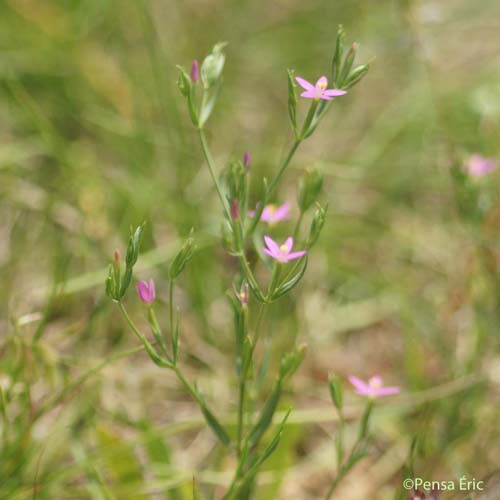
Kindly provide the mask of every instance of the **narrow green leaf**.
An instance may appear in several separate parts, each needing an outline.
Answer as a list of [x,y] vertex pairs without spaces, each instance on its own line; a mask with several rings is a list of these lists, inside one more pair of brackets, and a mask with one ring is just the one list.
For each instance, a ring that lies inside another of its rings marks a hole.
[[250,447],[255,447],[272,422],[272,420],[281,396],[282,386],[282,382],[281,377],[278,377],[271,393],[262,410],[258,420],[250,432],[248,439]]
[[307,256],[296,263],[292,270],[287,276],[283,282],[279,285],[271,296],[270,300],[274,301],[288,293],[298,284],[303,277],[307,267],[308,260]]

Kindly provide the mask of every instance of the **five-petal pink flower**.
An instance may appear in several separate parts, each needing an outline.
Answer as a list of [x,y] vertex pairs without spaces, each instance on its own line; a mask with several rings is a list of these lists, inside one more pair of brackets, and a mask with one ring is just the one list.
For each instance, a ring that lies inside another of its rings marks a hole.
[[315,85],[300,77],[296,77],[296,80],[299,84],[305,91],[301,93],[301,97],[310,98],[318,100],[320,99],[327,100],[332,100],[334,97],[341,96],[347,93],[346,91],[338,89],[327,89],[328,81],[326,77],[322,76],[316,83]]
[[149,282],[143,281],[139,281],[136,286],[136,287],[140,300],[146,304],[150,305],[154,302],[156,294],[155,291],[155,285],[153,279],[150,279]]
[[[263,210],[261,216],[260,220],[268,223],[271,225],[289,219],[291,206],[290,203],[287,202],[279,206],[272,204],[266,205]],[[255,215],[255,211],[250,211],[248,216],[252,217]]]
[[297,259],[305,255],[308,252],[305,250],[292,252],[293,244],[293,237],[288,237],[286,241],[281,245],[268,236],[264,236],[264,239],[266,246],[262,251],[274,259],[281,263],[286,263],[292,260]]
[[286,220],[289,218],[291,206],[290,203],[286,202],[280,206],[277,206],[272,204],[265,206],[261,216],[261,220],[272,224]]
[[474,177],[482,177],[492,172],[498,167],[498,163],[492,158],[486,158],[479,154],[474,154],[469,157],[464,166],[466,172],[470,175]]
[[368,396],[374,398],[396,394],[400,393],[400,387],[396,386],[388,387],[383,386],[382,378],[379,376],[373,376],[366,382],[352,375],[348,377],[350,383],[355,387],[355,392],[359,394],[364,396]]

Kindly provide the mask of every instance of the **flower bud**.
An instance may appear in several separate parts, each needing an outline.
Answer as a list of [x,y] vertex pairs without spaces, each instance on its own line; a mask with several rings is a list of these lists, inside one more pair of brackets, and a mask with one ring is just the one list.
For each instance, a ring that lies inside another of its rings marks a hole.
[[150,279],[149,282],[143,281],[138,282],[136,286],[137,291],[140,299],[144,304],[151,305],[154,301],[156,296],[155,289],[155,285],[153,279]]
[[206,89],[211,88],[219,79],[222,74],[225,62],[225,57],[223,50],[226,44],[224,41],[215,45],[212,50],[212,53],[207,56],[204,60],[201,67],[201,79]]
[[243,308],[247,307],[249,302],[249,287],[248,283],[244,282],[238,294],[238,298]]
[[139,253],[140,244],[142,237],[144,226],[144,224],[140,224],[142,225],[138,226],[132,236],[130,237],[127,249],[126,258],[126,264],[128,268],[134,266],[137,261]]
[[343,391],[341,383],[338,377],[332,374],[331,374],[328,381],[329,389],[331,398],[333,403],[338,410],[341,411],[343,406]]
[[306,345],[301,343],[293,352],[285,354],[282,358],[280,366],[280,372],[279,376],[282,380],[292,375],[300,366],[305,357],[306,351]]
[[353,43],[346,56],[343,65],[339,81],[337,82],[340,87],[344,87],[343,86],[349,76],[352,67],[355,59],[358,47],[358,43]]
[[238,159],[237,161],[232,161],[228,167],[225,173],[225,183],[226,183],[230,199],[237,200],[241,200],[244,196],[245,186],[247,181],[246,176],[246,170],[244,166]]
[[326,218],[326,213],[327,207],[324,208],[318,205],[318,207],[314,214],[310,229],[310,230],[306,246],[309,248],[315,244],[320,234],[325,222]]
[[334,86],[335,88],[339,88],[339,84],[340,70],[344,49],[344,45],[345,33],[343,29],[342,25],[339,25],[337,33],[336,44],[334,54],[332,60],[332,81],[335,85]]
[[197,83],[199,81],[200,75],[199,63],[198,60],[193,60],[191,68],[191,79],[193,83]]
[[169,271],[169,276],[171,280],[176,279],[181,273],[194,254],[194,239],[190,236],[186,241],[181,249],[175,257],[170,266]]
[[313,204],[316,200],[321,190],[323,183],[323,175],[318,169],[311,169],[306,171],[301,180],[299,185],[298,202],[301,212],[306,212]]
[[250,168],[251,156],[249,151],[246,151],[244,154],[243,163],[247,173],[248,173]]
[[238,201],[237,199],[232,199],[230,205],[230,213],[232,220],[237,221],[240,217],[240,213]]
[[117,291],[117,287],[116,278],[116,274],[113,265],[110,265],[108,271],[108,275],[105,282],[105,290],[107,295],[114,300],[118,300],[119,296]]
[[191,78],[187,73],[182,67],[178,66],[178,68],[180,72],[177,84],[179,89],[184,97],[188,97],[190,96],[192,87],[192,83]]
[[369,64],[365,64],[357,67],[353,70],[344,83],[343,86],[344,89],[348,89],[352,87],[364,78],[367,73],[369,69]]

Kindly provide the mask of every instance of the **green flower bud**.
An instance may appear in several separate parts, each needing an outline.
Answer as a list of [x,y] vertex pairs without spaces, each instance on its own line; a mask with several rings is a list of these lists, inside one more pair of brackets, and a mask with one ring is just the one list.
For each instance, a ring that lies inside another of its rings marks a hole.
[[335,88],[339,88],[338,84],[339,84],[340,71],[344,49],[344,45],[345,33],[343,29],[342,25],[339,25],[337,33],[336,44],[334,54],[332,60],[332,81],[335,85]]
[[339,86],[343,88],[343,86],[350,73],[353,64],[355,59],[357,50],[359,44],[353,43],[347,54],[345,58],[340,77],[338,82]]
[[126,266],[130,267],[134,266],[137,261],[139,253],[140,244],[144,228],[144,224],[139,225],[135,231],[130,238],[127,249],[126,258]]
[[208,89],[212,87],[219,79],[222,74],[225,62],[225,56],[222,49],[228,44],[225,42],[220,42],[213,47],[212,52],[204,60],[201,67],[201,79],[205,88]]
[[246,170],[242,162],[238,160],[239,161],[232,161],[226,171],[225,178],[225,183],[226,183],[230,199],[243,200],[245,190],[246,180]]
[[338,410],[341,411],[343,406],[343,389],[339,378],[335,375],[331,374],[328,381],[329,389],[331,398],[333,403]]
[[187,72],[181,66],[177,66],[177,67],[180,71],[180,72],[177,84],[179,89],[184,97],[188,97],[191,93],[192,86],[192,82],[191,78]]
[[313,204],[316,200],[321,190],[323,183],[323,175],[318,169],[311,169],[306,171],[301,180],[299,185],[298,198],[298,202],[301,212],[306,212]]
[[117,287],[116,278],[116,274],[113,265],[109,265],[108,275],[105,282],[105,287],[106,293],[110,298],[114,300],[118,300],[119,298],[117,291]]
[[367,73],[369,69],[369,64],[365,64],[355,68],[351,73],[344,83],[343,86],[344,89],[348,89],[352,87],[364,78]]
[[285,354],[282,358],[280,366],[279,377],[282,380],[292,375],[300,366],[305,356],[307,347],[304,343],[296,348],[293,352]]
[[318,207],[314,214],[310,229],[309,235],[307,241],[307,247],[309,248],[315,244],[318,238],[324,225],[326,219],[326,215],[327,207],[324,208],[318,205]]
[[171,280],[175,280],[181,273],[184,269],[187,263],[190,261],[194,254],[195,247],[194,243],[194,239],[190,236],[186,241],[181,249],[177,254],[171,264],[169,270],[169,276]]

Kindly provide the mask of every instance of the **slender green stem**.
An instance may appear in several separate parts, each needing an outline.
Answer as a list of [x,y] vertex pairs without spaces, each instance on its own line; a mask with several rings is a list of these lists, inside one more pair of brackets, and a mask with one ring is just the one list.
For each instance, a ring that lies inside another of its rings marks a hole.
[[279,170],[276,176],[270,184],[267,192],[269,198],[277,186],[284,172],[288,166],[295,153],[303,139],[300,138],[295,140],[288,154],[281,165]]
[[178,366],[175,366],[172,368],[175,373],[178,379],[189,393],[193,399],[197,402],[200,407],[205,407],[205,403],[194,388],[186,379]]
[[[370,399],[368,402],[361,419],[359,431],[357,439],[351,450],[345,463],[342,463],[342,452],[337,449],[338,457],[338,471],[326,495],[325,500],[330,500],[336,488],[345,475],[347,474],[352,466],[355,455],[366,440],[368,433],[369,420],[374,406],[374,400]],[[344,425],[342,414],[339,417],[339,427],[338,432],[343,433],[343,423]]]
[[[241,448],[245,424],[244,422],[244,418],[246,395],[246,374],[244,374],[244,370],[242,369],[239,376],[239,390],[238,413],[237,436],[237,451],[239,456],[241,456],[242,447]],[[244,309],[242,314],[243,328],[243,334],[245,338],[247,334],[248,316],[248,309]],[[246,345],[244,339],[244,346]],[[243,354],[245,350],[243,347]]]
[[119,301],[118,304],[121,311],[123,315],[128,323],[130,327],[136,335],[142,342],[148,354],[155,364],[163,368],[171,368],[173,367],[172,363],[170,359],[165,359],[160,356],[153,345],[149,341],[141,332],[129,316],[126,310],[121,301]]
[[203,152],[211,175],[213,181],[216,188],[217,192],[225,213],[228,219],[231,220],[229,208],[226,200],[223,194],[222,188],[219,182],[215,172],[215,168],[214,161],[209,149],[206,139],[204,129],[200,128],[198,129]]
[[268,300],[271,297],[275,290],[278,284],[282,268],[281,263],[275,261],[268,290],[267,296]]
[[152,306],[148,306],[148,317],[153,334],[155,339],[159,345],[163,353],[168,360],[169,356],[165,339],[162,335],[161,330],[156,315]]
[[310,128],[314,118],[319,104],[319,100],[317,99],[313,99],[307,115],[305,120],[303,124],[302,130],[300,134],[300,140],[303,140],[309,131]]
[[130,317],[122,303],[123,302],[118,302],[118,305],[122,313],[130,327],[135,334],[141,342],[145,343],[147,340],[146,338],[140,331]]
[[301,210],[294,229],[293,235],[294,241],[296,240],[299,234],[301,225],[303,220],[304,214],[305,213]]
[[246,396],[246,377],[240,376],[239,391],[238,415],[237,432],[237,448],[238,456],[241,456],[242,447],[242,443],[244,428],[244,416]]
[[330,487],[326,495],[325,500],[330,500],[332,497],[334,492],[340,481],[342,477],[339,473],[335,478]]
[[171,277],[169,280],[169,324],[170,334],[172,346],[172,355],[174,366],[177,362],[177,354],[178,342],[177,333],[174,329],[174,281]]
[[343,455],[344,435],[343,437],[344,429],[345,424],[344,419],[342,412],[339,412],[339,417],[337,433],[336,451],[337,459],[337,467],[339,471],[341,467],[343,460]]

